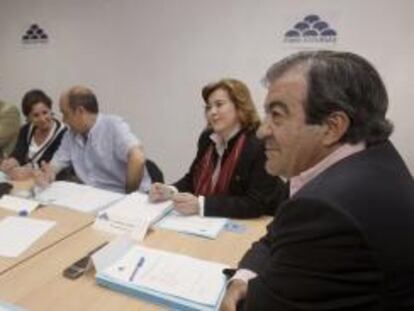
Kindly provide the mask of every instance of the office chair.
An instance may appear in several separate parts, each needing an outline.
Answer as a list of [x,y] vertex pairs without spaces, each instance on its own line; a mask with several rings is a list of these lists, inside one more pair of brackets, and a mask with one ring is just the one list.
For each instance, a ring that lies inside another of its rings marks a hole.
[[157,182],[164,183],[164,178],[163,174],[161,170],[152,160],[148,159],[146,159],[146,163],[145,164],[149,175],[152,181],[152,183]]

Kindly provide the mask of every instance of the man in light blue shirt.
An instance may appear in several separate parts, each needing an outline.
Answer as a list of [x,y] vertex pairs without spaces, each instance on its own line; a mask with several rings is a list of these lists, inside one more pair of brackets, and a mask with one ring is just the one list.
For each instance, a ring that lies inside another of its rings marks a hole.
[[49,165],[43,164],[42,171],[38,178],[48,182],[53,181],[57,173],[68,166],[72,165],[78,177],[86,184],[115,192],[127,193],[137,190],[145,192],[149,190],[151,181],[145,168],[145,157],[140,142],[131,131],[127,123],[123,121],[120,117],[98,113],[98,104],[95,94],[89,89],[82,86],[75,86],[61,96],[60,103],[60,108],[63,115],[63,120],[70,128],[63,138],[60,146]]

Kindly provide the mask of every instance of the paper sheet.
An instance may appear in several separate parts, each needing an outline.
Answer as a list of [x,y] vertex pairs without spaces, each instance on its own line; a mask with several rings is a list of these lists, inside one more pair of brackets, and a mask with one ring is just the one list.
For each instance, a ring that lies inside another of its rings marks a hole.
[[176,231],[186,233],[197,235],[213,239],[217,238],[218,235],[225,225],[228,219],[224,218],[211,217],[189,216],[184,216],[176,212],[171,212],[158,223],[158,227]]
[[129,283],[158,292],[183,298],[198,303],[212,306],[216,305],[226,281],[221,271],[228,266],[221,264],[202,260],[182,255],[137,246],[133,246],[123,257],[108,268],[104,270],[105,274],[124,283]]
[[71,182],[57,181],[48,186],[45,190],[36,195],[35,199],[43,203],[53,204],[88,213],[94,213],[108,206],[112,203],[124,197],[124,194],[117,193],[96,188],[87,185],[72,183]]
[[16,197],[8,195],[3,195],[0,200],[0,207],[17,212],[18,213],[25,211],[28,215],[29,214],[39,206],[39,202],[33,200]]
[[171,202],[155,203],[149,203],[147,195],[138,192],[134,192],[126,196],[106,209],[98,213],[98,215],[93,226],[96,229],[116,234],[130,233],[131,238],[141,242],[144,238],[147,231],[150,226],[164,216],[167,212],[171,210],[172,206]]
[[138,192],[134,192],[126,196],[122,199],[103,211],[109,219],[128,221],[128,220],[132,221],[135,219],[146,219],[152,224],[159,220],[162,217],[173,207],[171,201],[168,201],[160,203],[150,203],[147,195]]
[[9,257],[17,257],[29,248],[32,244],[49,230],[56,224],[54,221],[41,220],[23,217],[10,216],[5,218],[0,221],[0,256]]

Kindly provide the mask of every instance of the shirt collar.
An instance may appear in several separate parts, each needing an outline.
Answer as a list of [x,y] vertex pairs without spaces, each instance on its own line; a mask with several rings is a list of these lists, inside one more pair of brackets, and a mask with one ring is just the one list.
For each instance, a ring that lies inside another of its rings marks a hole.
[[296,176],[292,177],[290,181],[290,197],[292,196],[304,186],[324,171],[333,165],[341,160],[365,149],[365,143],[359,143],[354,145],[349,144],[345,144],[341,146],[322,160],[312,167]]
[[223,140],[221,136],[220,136],[214,132],[209,136],[212,141],[214,142],[217,153],[221,156],[222,156],[228,145],[229,141],[237,135],[240,130],[240,126],[236,126],[230,133],[230,135],[226,138],[228,139]]

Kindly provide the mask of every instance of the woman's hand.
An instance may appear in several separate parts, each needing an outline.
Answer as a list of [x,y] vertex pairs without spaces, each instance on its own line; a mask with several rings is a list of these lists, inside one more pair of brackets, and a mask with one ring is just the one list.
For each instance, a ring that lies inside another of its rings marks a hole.
[[184,215],[190,215],[199,214],[200,210],[199,202],[198,197],[190,193],[175,193],[172,199],[174,204],[174,209],[180,213]]
[[50,164],[43,161],[41,165],[41,168],[37,170],[34,170],[33,173],[35,180],[36,185],[43,188],[50,184],[51,182],[55,180],[56,175],[54,170],[52,166]]
[[34,176],[33,170],[31,167],[25,166],[18,166],[11,169],[8,174],[12,180],[17,181],[27,180],[33,178]]
[[19,167],[19,163],[16,159],[12,157],[13,158],[9,158],[5,159],[2,161],[0,166],[0,170],[8,174],[12,171],[11,170],[17,167]]
[[160,183],[154,183],[153,185],[152,183],[149,193],[149,198],[150,202],[154,202],[154,203],[158,202],[162,202],[171,199],[174,193],[174,190],[170,188],[170,187],[164,184]]

